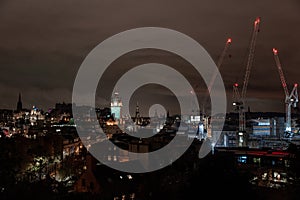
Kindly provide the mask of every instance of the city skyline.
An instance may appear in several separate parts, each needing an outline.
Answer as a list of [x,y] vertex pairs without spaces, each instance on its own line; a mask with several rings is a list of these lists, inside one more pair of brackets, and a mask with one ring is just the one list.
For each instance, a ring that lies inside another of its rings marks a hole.
[[[0,62],[2,71],[0,78],[1,108],[15,109],[19,93],[22,94],[23,107],[31,107],[35,105],[45,110],[53,106],[57,102],[71,102],[72,89],[74,80],[77,72],[86,55],[99,43],[109,37],[122,31],[134,28],[149,26],[170,28],[186,34],[198,41],[208,52],[216,63],[228,37],[232,38],[232,44],[220,70],[227,90],[228,102],[230,102],[232,94],[232,85],[237,81],[241,86],[245,73],[245,63],[253,22],[258,15],[262,20],[261,27],[258,37],[253,66],[251,72],[247,94],[249,105],[253,111],[277,111],[284,112],[284,94],[278,73],[272,53],[272,48],[278,48],[283,70],[289,86],[299,81],[298,58],[300,51],[298,40],[300,19],[299,14],[300,4],[296,1],[235,1],[192,1],[188,2],[174,1],[153,1],[149,2],[131,1],[104,1],[100,2],[92,1],[88,3],[76,1],[46,1],[42,3],[34,0],[29,3],[10,1],[2,1],[1,12],[2,36],[0,40]],[[130,60],[141,60],[150,57],[159,58],[159,61],[173,65],[178,65],[174,56],[163,54],[145,52],[141,51],[124,58],[114,64],[116,69],[134,63]],[[107,79],[118,77],[118,71],[111,71],[115,73]],[[204,87],[201,82],[199,91],[203,93]],[[190,79],[195,82],[195,78],[191,74]],[[183,62],[181,67],[187,67]],[[173,7],[168,6],[172,2]],[[228,107],[228,112],[232,108]]]
[[209,193],[217,199],[282,199],[297,199],[300,193],[300,109],[298,91],[300,80],[300,43],[300,0],[294,0],[191,0],[187,1],[179,0],[29,0],[25,1],[1,0],[0,5],[0,156],[0,199],[112,199],[116,200],[167,199],[179,200],[205,196]]

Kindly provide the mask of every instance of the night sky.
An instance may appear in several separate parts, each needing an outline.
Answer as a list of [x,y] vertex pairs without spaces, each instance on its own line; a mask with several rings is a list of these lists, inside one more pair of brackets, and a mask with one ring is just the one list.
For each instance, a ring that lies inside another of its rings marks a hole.
[[[71,102],[72,90],[77,71],[84,59],[91,50],[102,41],[115,34],[129,29],[148,26],[170,28],[181,32],[193,38],[202,45],[216,62],[221,54],[227,38],[231,37],[233,41],[222,66],[220,70],[227,90],[228,99],[229,103],[232,96],[232,85],[237,81],[241,86],[244,78],[248,47],[255,18],[261,17],[260,31],[258,35],[254,61],[250,77],[247,93],[247,103],[253,111],[284,111],[284,93],[282,88],[272,52],[273,47],[277,47],[287,82],[291,87],[294,82],[300,82],[300,0],[226,0],[128,0],[92,0],[86,1],[80,0],[18,0],[1,0],[0,5],[0,64],[1,68],[0,79],[0,108],[15,109],[19,92],[22,94],[23,106],[29,108],[34,105],[45,110],[53,106],[58,102]],[[140,59],[148,56],[147,52],[139,52],[131,58]],[[133,60],[129,58],[116,63],[121,68]],[[167,60],[171,57],[163,54],[159,60]],[[229,105],[228,111],[232,110]]]

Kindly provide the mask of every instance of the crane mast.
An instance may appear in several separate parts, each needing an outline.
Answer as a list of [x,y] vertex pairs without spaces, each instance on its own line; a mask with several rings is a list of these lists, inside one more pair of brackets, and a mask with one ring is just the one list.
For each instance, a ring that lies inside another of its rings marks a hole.
[[233,101],[233,105],[236,106],[237,106],[238,102],[239,104],[240,99],[240,95],[238,87],[239,86],[238,83],[235,83],[233,86],[233,98],[232,96]]
[[279,74],[282,86],[284,90],[285,96],[285,102],[286,106],[285,110],[286,118],[285,128],[285,132],[288,137],[292,137],[291,120],[291,106],[296,107],[298,102],[298,94],[297,90],[298,84],[295,83],[291,93],[289,93],[285,78],[282,68],[277,49],[273,48],[273,53],[276,65],[278,69]]
[[244,114],[243,116],[243,112],[242,114],[244,108],[243,107],[243,102],[241,101],[241,97],[238,86],[239,86],[238,83],[235,83],[233,86],[233,106],[235,106],[237,111],[238,111],[239,115],[239,132],[243,132],[241,131],[245,130],[245,123],[244,125],[245,118],[244,120],[245,116]]

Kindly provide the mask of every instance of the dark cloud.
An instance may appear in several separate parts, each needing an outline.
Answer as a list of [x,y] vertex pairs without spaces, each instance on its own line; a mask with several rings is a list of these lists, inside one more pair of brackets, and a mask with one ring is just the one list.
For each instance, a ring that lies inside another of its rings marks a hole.
[[[245,71],[245,60],[254,20],[258,16],[262,18],[261,29],[258,36],[254,65],[251,72],[247,96],[254,100],[249,102],[255,110],[264,109],[283,111],[284,106],[278,107],[278,104],[283,103],[283,93],[272,53],[272,47],[278,47],[287,82],[291,84],[299,81],[299,62],[300,46],[299,42],[300,28],[300,5],[298,0],[253,0],[249,1],[239,0],[191,0],[187,1],[173,0],[96,0],[85,1],[73,0],[31,0],[23,1],[12,0],[8,1],[1,1],[0,6],[0,54],[0,65],[1,69],[0,78],[0,107],[15,108],[18,94],[21,91],[26,105],[37,104],[44,108],[52,107],[56,101],[71,101],[72,86],[78,69],[84,58],[96,45],[110,36],[128,29],[147,26],[153,26],[171,28],[189,35],[203,45],[215,61],[217,61],[228,37],[232,37],[233,42],[228,52],[231,56],[225,59],[221,69],[229,101],[231,96],[232,84],[236,82],[242,83]],[[142,59],[144,55],[137,54],[135,58]],[[262,104],[267,102],[268,108]]]

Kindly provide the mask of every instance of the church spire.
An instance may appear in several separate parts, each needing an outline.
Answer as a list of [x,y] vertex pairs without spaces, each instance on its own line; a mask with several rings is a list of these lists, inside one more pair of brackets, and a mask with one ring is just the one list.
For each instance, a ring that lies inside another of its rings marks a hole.
[[17,104],[17,110],[19,113],[22,109],[22,104],[21,97],[21,93],[19,93],[19,96]]

